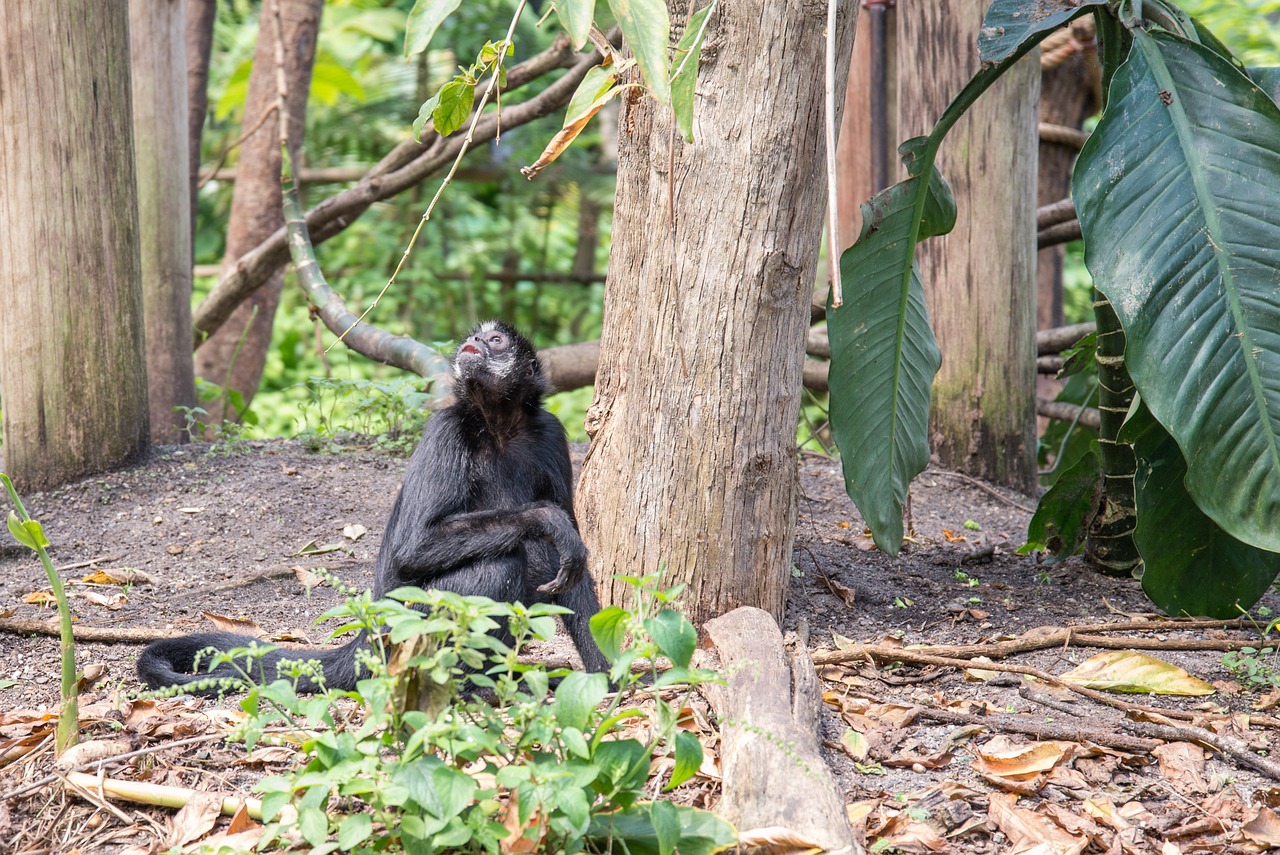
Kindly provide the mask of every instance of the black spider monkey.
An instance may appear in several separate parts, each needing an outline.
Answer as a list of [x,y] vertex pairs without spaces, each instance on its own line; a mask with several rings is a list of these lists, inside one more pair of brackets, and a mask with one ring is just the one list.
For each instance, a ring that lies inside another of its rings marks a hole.
[[[460,346],[454,358],[454,403],[432,417],[408,465],[404,481],[389,518],[376,563],[374,597],[406,585],[447,590],[464,595],[482,595],[501,602],[552,602],[574,610],[564,621],[587,670],[601,673],[609,667],[589,631],[589,619],[600,609],[572,505],[571,466],[563,427],[542,405],[548,384],[532,344],[506,323],[491,321],[479,325]],[[196,654],[211,647],[224,650],[248,646],[254,639],[233,633],[209,632],[156,641],[143,650],[137,664],[140,680],[154,688],[239,675],[229,664],[207,673],[194,673]],[[241,663],[260,682],[275,679],[280,660],[318,659],[322,665],[326,686],[353,690],[360,676],[355,653],[365,642],[363,634],[340,648],[318,651],[275,648],[254,663]],[[318,692],[318,684],[303,678],[298,691]]]

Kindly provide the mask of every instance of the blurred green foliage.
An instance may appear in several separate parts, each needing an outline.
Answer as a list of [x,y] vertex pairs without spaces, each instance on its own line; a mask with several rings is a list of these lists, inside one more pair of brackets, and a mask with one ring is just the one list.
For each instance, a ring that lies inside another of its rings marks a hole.
[[[501,141],[472,151],[462,165],[484,171],[487,180],[454,180],[437,207],[407,267],[368,318],[372,324],[446,348],[479,320],[499,316],[520,326],[541,347],[598,337],[604,285],[521,281],[510,287],[483,277],[508,265],[525,272],[570,273],[578,244],[580,205],[585,199],[601,209],[594,271],[604,272],[611,228],[614,176],[601,157],[600,125],[596,121],[570,150],[533,183],[520,176],[519,167],[534,161],[563,118],[555,115],[503,133]],[[456,70],[457,57],[472,56],[486,40],[501,37],[516,6],[515,0],[477,0],[465,4],[444,23],[427,52],[411,62],[402,58],[404,21],[413,0],[328,0],[325,6],[308,109],[303,167],[370,167],[409,134],[420,103]],[[359,429],[359,423],[317,425],[314,377],[332,394],[376,394],[405,373],[371,362],[340,345],[323,355],[334,336],[310,318],[306,300],[288,276],[261,387],[251,406],[258,422],[247,431],[263,437]],[[327,278],[355,312],[367,307],[386,283],[442,175],[375,206],[341,234],[316,248]],[[243,131],[245,97],[258,31],[258,1],[232,0],[218,6],[209,84],[209,112],[203,140],[202,165],[236,165],[233,144]],[[195,263],[221,263],[233,183],[210,181],[199,192]],[[548,46],[557,32],[553,25],[537,28],[534,13],[526,10],[516,34],[516,63]],[[591,390],[554,397],[551,404],[574,438],[583,439],[582,420]],[[309,206],[342,189],[341,185],[313,185],[302,188]],[[512,97],[523,100],[551,83],[538,80]],[[196,280],[196,303],[209,291],[213,278]]]

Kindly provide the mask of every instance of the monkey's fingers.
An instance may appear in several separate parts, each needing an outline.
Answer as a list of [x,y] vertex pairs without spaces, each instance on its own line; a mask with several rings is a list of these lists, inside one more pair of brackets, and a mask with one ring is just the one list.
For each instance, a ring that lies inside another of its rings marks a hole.
[[554,596],[563,593],[573,586],[576,581],[573,577],[570,567],[562,565],[557,575],[553,580],[538,587],[538,592]]

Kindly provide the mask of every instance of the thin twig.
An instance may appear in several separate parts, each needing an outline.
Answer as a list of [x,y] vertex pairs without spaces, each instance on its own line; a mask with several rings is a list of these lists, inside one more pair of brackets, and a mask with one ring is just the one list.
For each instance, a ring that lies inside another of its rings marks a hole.
[[[463,158],[470,149],[476,126],[483,110],[496,86],[499,75],[495,69],[484,92],[479,105],[475,107],[468,130],[461,146],[449,170],[421,218],[388,282],[360,316],[326,348],[326,353],[334,347],[376,307],[390,288],[405,265],[424,227],[447,186],[451,183]],[[499,45],[499,55],[496,62],[502,64],[506,47],[512,43],[515,29],[525,7],[526,0],[519,0],[504,40]]]
[[932,475],[941,475],[958,479],[982,490],[1003,502],[1017,509],[1033,515],[1035,510],[1004,496],[994,489],[978,480],[961,473],[945,470],[931,469],[926,471]]
[[914,710],[919,717],[950,724],[977,725],[992,731],[1002,731],[1018,733],[1040,739],[1052,739],[1070,741],[1086,741],[1131,753],[1149,753],[1161,744],[1158,740],[1134,737],[1090,728],[1046,722],[1035,722],[1025,721],[1011,715],[975,715],[930,707],[915,706]]
[[[139,749],[110,757],[83,763],[69,769],[50,775],[12,791],[0,795],[0,802],[8,801],[39,789],[67,774],[75,772],[97,771],[108,765],[142,756],[157,753],[167,749],[183,747],[219,739],[231,739],[232,733],[207,733],[178,740],[161,742]],[[297,728],[290,727],[264,728],[263,733],[278,733],[295,732]]]
[[97,563],[119,560],[119,556],[111,555],[113,556],[104,555],[98,557],[75,563],[60,566],[54,569],[60,572],[87,567]]
[[260,129],[267,120],[279,106],[274,104],[265,109],[251,128],[245,131],[233,142],[226,147],[215,164],[200,180],[196,188],[197,192],[214,178],[225,162],[231,151],[239,146]]

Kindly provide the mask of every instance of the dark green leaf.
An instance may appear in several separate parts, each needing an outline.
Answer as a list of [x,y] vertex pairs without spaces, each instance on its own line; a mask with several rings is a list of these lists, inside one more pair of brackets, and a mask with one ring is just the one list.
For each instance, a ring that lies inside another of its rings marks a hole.
[[681,730],[676,733],[675,740],[675,761],[670,781],[664,789],[669,791],[692,777],[700,769],[704,755],[701,743],[694,734]]
[[655,98],[662,104],[669,104],[670,94],[667,47],[670,24],[666,0],[609,0],[609,4],[622,31],[624,38],[634,53],[645,83]]
[[1129,59],[1115,73],[1107,111],[1079,157],[1072,187],[1085,236],[1087,264],[1099,289],[1110,299],[1126,333],[1126,364],[1145,405],[1173,435],[1188,462],[1186,486],[1200,508],[1235,538],[1267,550],[1280,551],[1280,332],[1280,147],[1280,110],[1256,85],[1209,48],[1165,34],[1135,31]]
[[1090,7],[1105,5],[1108,0],[1038,0],[1031,2],[1024,0],[993,0],[985,13],[978,39],[979,54],[983,63],[995,63],[1010,57],[1029,41],[1059,27],[1066,22],[1090,11]]
[[707,22],[716,3],[712,3],[695,12],[677,45],[676,56],[671,85],[671,100],[678,130],[688,143],[694,142],[692,127],[696,78],[702,46],[704,45]]
[[579,672],[575,671],[564,678],[555,691],[556,702],[555,709],[556,721],[564,728],[575,728],[580,731],[586,729],[590,717],[608,690],[608,681],[604,674]]
[[461,5],[461,0],[417,0],[409,14],[406,22],[405,51],[406,57],[411,57],[425,50],[434,34],[442,22]]
[[697,643],[697,634],[691,623],[678,612],[669,609],[661,612],[644,622],[645,629],[664,655],[679,667],[683,668],[688,666]]
[[1198,508],[1184,487],[1186,464],[1176,442],[1143,405],[1126,423],[1121,437],[1133,443],[1138,462],[1135,484],[1137,523],[1134,538],[1145,565],[1141,586],[1154,603],[1168,613],[1221,618],[1235,617],[1258,601],[1280,571],[1280,554],[1251,547],[1230,536]]
[[[659,855],[660,849],[649,806],[641,803],[625,809],[593,815],[588,836],[597,851],[619,851],[619,842],[630,855]],[[686,806],[673,805],[678,817],[680,830],[679,847],[680,855],[714,855],[737,843],[737,833],[730,824],[711,813]]]
[[1080,373],[1094,367],[1096,363],[1097,332],[1088,335],[1062,353],[1063,364],[1058,373],[1058,378],[1063,379]]
[[948,232],[955,224],[955,201],[940,174],[931,168],[928,188],[921,188],[922,177],[912,177],[880,193],[862,206],[863,226],[859,240],[840,258],[848,305],[840,309],[828,308],[828,328],[832,350],[830,377],[832,427],[841,452],[847,491],[869,525],[878,548],[893,556],[899,552],[903,531],[902,513],[908,484],[929,462],[927,426],[931,382],[941,363],[941,356],[928,321],[921,282],[914,261],[914,247],[921,238]]
[[1090,443],[1090,451],[1079,459],[1057,479],[1053,486],[1042,496],[1028,528],[1028,541],[1017,552],[1024,555],[1044,548],[1058,561],[1071,556],[1078,550],[1086,534],[1086,525],[1093,512],[1100,480],[1100,466],[1096,440]]
[[1275,103],[1280,103],[1280,67],[1251,67],[1247,70],[1249,76],[1268,96]]

